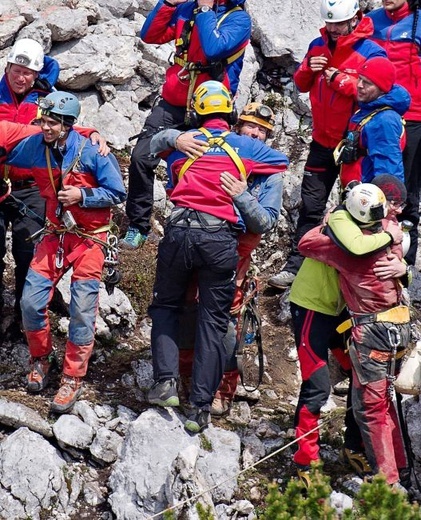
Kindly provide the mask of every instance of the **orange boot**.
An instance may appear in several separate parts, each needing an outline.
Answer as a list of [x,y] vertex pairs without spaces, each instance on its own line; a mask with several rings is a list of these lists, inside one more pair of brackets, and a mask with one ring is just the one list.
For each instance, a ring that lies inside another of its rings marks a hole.
[[239,374],[237,368],[235,370],[224,372],[222,379],[216,392],[212,403],[211,410],[211,414],[217,416],[222,416],[228,413],[235,395]]

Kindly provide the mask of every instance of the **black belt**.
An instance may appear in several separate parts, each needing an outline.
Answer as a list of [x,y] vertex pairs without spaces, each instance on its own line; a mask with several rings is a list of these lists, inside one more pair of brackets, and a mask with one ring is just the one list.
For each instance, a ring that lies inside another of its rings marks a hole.
[[167,222],[173,226],[195,229],[204,229],[213,231],[223,229],[232,230],[232,224],[225,220],[201,211],[184,208],[174,208]]
[[35,185],[35,179],[31,178],[27,178],[29,179],[24,179],[15,181],[11,181],[11,184],[12,190],[19,190],[31,187]]

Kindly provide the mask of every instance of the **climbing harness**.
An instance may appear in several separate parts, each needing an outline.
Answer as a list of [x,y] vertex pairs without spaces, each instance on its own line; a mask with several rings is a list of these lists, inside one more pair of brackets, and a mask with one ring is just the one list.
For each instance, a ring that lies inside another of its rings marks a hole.
[[[86,232],[78,226],[72,214],[69,210],[63,210],[63,206],[59,202],[56,212],[56,216],[62,220],[63,227],[57,227],[47,220],[44,228],[36,235],[53,234],[59,235],[59,242],[56,254],[55,264],[58,270],[64,267],[64,234],[71,233],[79,237],[88,239],[102,246],[105,254],[104,267],[106,271],[104,279],[104,283],[108,294],[111,295],[122,277],[120,272],[115,268],[119,264],[118,255],[118,240],[117,235],[111,232],[112,221],[92,231]],[[87,141],[85,138],[81,143],[77,154],[75,158],[72,162],[62,173],[60,180],[60,186],[65,177],[75,166],[80,160],[82,152]],[[46,146],[46,157],[47,167],[51,184],[56,195],[58,191],[54,181],[51,163],[50,150]],[[88,246],[84,241],[72,251],[66,258],[67,263],[71,264],[74,258],[79,255],[82,249],[88,248]],[[107,232],[107,237],[106,241],[99,238],[96,235]]]
[[[188,60],[188,54],[190,42],[195,20],[193,19],[185,21],[180,37],[175,42],[176,49],[175,54],[170,56],[169,61],[170,65],[177,64],[182,67],[178,73],[178,77],[182,80],[189,79],[189,85],[186,103],[186,111],[185,124],[190,124],[191,102],[196,85],[196,80],[201,73],[206,72],[210,75],[211,79],[222,82],[226,66],[232,63],[245,53],[245,45],[240,49],[230,56],[222,60],[218,60],[205,64],[199,62],[192,62]],[[241,6],[237,6],[226,12],[217,22],[216,29],[218,29],[224,20],[233,12],[242,10]]]

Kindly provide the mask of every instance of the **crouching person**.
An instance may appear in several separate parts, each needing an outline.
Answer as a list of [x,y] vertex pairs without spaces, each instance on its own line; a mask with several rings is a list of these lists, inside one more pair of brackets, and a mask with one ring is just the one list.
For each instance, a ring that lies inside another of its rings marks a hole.
[[112,206],[125,200],[126,194],[118,164],[112,155],[104,157],[97,153],[98,147],[80,135],[72,128],[80,112],[80,103],[73,94],[56,91],[40,100],[42,133],[25,139],[12,150],[7,162],[19,168],[30,168],[46,204],[46,224],[38,244],[26,279],[21,303],[23,327],[27,338],[31,357],[31,368],[27,378],[28,391],[39,392],[45,389],[54,357],[48,312],[48,307],[56,285],[66,272],[72,267],[69,336],[66,345],[61,386],[53,401],[51,409],[57,413],[63,413],[71,409],[81,392],[83,378],[86,374],[89,359],[93,348],[99,289],[104,260],[104,248],[106,244]]

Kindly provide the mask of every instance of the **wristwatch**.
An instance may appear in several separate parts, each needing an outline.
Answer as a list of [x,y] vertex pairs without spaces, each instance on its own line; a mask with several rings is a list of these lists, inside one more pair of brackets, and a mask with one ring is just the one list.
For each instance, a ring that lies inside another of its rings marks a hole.
[[213,9],[209,6],[205,5],[200,7],[196,10],[199,12],[203,13],[211,11]]

